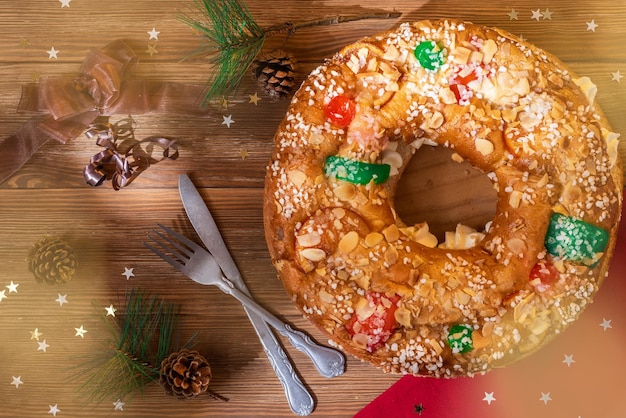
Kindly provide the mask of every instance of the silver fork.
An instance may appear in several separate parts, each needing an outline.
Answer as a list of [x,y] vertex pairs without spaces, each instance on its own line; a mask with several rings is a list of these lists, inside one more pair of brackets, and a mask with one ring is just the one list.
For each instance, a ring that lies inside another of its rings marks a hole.
[[258,315],[267,323],[288,339],[294,347],[308,356],[321,374],[326,377],[334,377],[343,373],[345,368],[345,360],[342,354],[337,350],[316,344],[306,333],[293,328],[276,317],[248,296],[237,289],[232,282],[225,278],[219,266],[211,254],[199,245],[169,228],[162,225],[157,224],[166,234],[157,230],[153,230],[154,235],[147,235],[157,246],[144,242],[144,245],[178,270],[198,283],[205,285],[214,285],[227,294],[231,295],[249,309]]

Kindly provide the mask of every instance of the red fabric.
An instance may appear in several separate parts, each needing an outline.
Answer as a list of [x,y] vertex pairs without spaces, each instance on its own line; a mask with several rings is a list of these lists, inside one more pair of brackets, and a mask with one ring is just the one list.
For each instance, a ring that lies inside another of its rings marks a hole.
[[[508,367],[490,372],[483,376],[445,380],[405,376],[356,414],[354,418],[415,418],[419,417],[436,418],[566,418],[609,418],[626,417],[626,409],[623,405],[626,379],[626,211],[623,209],[619,234],[609,275],[591,305],[587,307],[578,320],[552,342],[538,352]],[[565,356],[570,356],[574,361],[568,366]],[[610,321],[610,326],[605,329],[601,324]],[[492,396],[495,400],[487,401]]]

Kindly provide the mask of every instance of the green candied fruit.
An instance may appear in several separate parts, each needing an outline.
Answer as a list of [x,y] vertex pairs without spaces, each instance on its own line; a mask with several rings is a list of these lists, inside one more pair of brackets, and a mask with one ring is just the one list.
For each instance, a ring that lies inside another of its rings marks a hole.
[[473,329],[471,326],[463,324],[459,324],[453,326],[450,330],[447,338],[449,346],[451,347],[453,353],[465,353],[470,351],[474,348],[473,345],[473,341],[472,337]]
[[545,246],[547,250],[551,255],[565,259],[582,263],[588,265],[593,265],[598,260],[598,253],[602,253],[605,251],[609,241],[609,234],[606,230],[590,224],[581,220],[558,213],[554,213],[551,218],[547,233],[545,239]]
[[384,182],[389,178],[391,166],[387,164],[379,164],[369,163],[337,156],[328,156],[325,162],[324,172],[327,177],[332,177],[356,184],[365,185],[369,183],[373,180],[376,185]]
[[420,65],[427,70],[438,70],[445,62],[445,50],[433,40],[421,42],[415,49],[414,53]]

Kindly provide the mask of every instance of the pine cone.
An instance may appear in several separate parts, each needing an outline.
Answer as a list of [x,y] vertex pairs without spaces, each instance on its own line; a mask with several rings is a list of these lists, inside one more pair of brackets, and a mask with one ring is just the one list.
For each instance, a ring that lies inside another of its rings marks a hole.
[[274,98],[283,98],[292,93],[293,88],[295,84],[295,73],[297,66],[297,61],[292,54],[283,50],[275,50],[261,54],[255,59],[253,67],[254,74],[260,85],[265,88],[269,95]]
[[160,378],[160,382],[167,394],[181,398],[191,398],[207,391],[209,382],[211,378],[211,370],[207,360],[196,351],[184,350],[173,353],[161,362]]
[[34,275],[37,282],[53,285],[63,284],[71,280],[74,274],[78,263],[73,249],[63,240],[57,237],[46,236],[37,243],[33,245],[29,251],[27,259],[29,269]]

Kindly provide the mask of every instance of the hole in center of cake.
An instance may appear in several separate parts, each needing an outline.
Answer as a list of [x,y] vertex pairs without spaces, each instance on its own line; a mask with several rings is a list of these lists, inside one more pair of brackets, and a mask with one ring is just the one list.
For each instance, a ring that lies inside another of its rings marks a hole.
[[459,223],[483,232],[486,223],[492,220],[496,212],[497,195],[492,183],[484,173],[465,161],[459,163],[453,160],[453,150],[440,146],[423,145],[412,157],[397,185],[394,201],[396,210],[402,221],[408,226],[427,222],[431,233],[436,236],[440,244],[445,241],[445,233],[455,231]]

